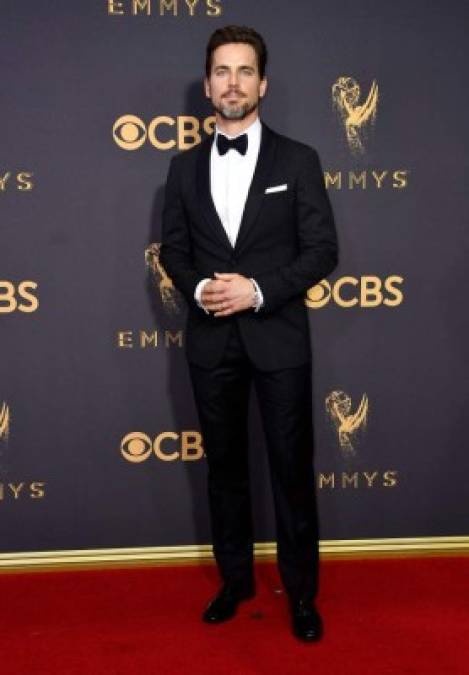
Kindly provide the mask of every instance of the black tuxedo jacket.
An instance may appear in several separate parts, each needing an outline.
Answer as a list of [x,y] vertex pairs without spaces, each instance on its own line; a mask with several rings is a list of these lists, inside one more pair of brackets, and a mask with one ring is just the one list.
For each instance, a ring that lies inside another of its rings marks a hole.
[[[306,290],[330,274],[337,264],[338,250],[335,225],[317,153],[308,146],[278,134],[262,123],[261,142],[258,159],[246,202],[235,248],[231,245],[216,211],[210,192],[210,152],[214,137],[209,137],[196,146],[172,158],[167,179],[163,215],[160,260],[175,285],[184,295],[189,305],[186,332],[186,351],[189,362],[210,369],[220,363],[233,321],[237,321],[247,353],[257,368],[267,371],[298,366],[311,360],[311,352],[308,317],[304,299]],[[216,318],[199,307],[194,299],[195,286],[204,278],[213,276],[215,272],[236,272],[257,281],[264,296],[264,306],[257,312],[251,309],[224,318]],[[265,193],[266,188],[287,184],[287,190]]]

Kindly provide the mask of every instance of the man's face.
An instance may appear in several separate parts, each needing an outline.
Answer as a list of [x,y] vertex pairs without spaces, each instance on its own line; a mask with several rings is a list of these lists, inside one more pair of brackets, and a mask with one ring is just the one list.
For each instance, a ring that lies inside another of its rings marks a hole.
[[224,119],[235,120],[243,119],[258,107],[259,99],[264,96],[267,86],[267,79],[260,79],[255,49],[250,45],[243,43],[229,43],[216,48],[212,54],[212,63],[210,77],[204,80],[206,96],[211,99],[214,108]]

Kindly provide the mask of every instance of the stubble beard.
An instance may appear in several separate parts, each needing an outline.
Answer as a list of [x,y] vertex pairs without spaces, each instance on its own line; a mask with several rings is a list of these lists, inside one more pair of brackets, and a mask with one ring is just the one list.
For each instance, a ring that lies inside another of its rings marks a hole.
[[243,104],[239,104],[235,106],[223,105],[217,105],[213,104],[214,110],[219,113],[222,118],[226,120],[241,120],[246,118],[250,114],[257,108],[259,103],[259,99],[252,103],[247,102]]

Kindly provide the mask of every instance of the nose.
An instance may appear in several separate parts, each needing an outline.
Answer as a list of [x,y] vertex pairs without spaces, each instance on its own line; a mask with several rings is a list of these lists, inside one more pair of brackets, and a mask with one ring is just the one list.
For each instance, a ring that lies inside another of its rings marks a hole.
[[231,71],[229,77],[229,86],[232,87],[237,87],[238,85],[238,77],[236,71]]

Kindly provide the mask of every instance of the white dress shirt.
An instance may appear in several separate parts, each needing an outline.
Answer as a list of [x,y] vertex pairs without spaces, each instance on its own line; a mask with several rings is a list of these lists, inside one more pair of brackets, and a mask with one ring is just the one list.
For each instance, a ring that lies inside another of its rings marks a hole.
[[[234,248],[239,231],[246,200],[257,162],[260,147],[262,127],[258,116],[255,121],[244,131],[234,136],[230,136],[221,131],[216,124],[215,129],[215,135],[211,150],[210,163],[210,186],[212,198],[216,209],[229,240]],[[223,133],[227,138],[231,139],[246,133],[248,137],[247,154],[243,155],[231,147],[223,156],[218,153],[217,140],[218,133]],[[201,296],[204,285],[211,280],[207,278],[200,281],[195,290],[194,296],[199,306],[205,309],[201,302]],[[255,312],[259,310],[263,303],[262,293],[255,280],[251,279],[257,291],[258,300],[255,306]]]

